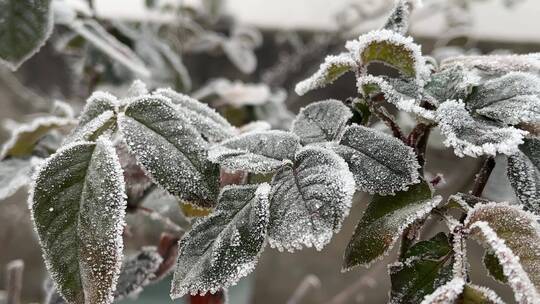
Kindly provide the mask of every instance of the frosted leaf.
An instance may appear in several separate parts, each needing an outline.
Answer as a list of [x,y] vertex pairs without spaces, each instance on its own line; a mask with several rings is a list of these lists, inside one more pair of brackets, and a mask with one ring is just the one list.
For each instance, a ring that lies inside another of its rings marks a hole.
[[535,123],[540,122],[540,78],[534,75],[520,72],[512,72],[504,76],[490,80],[476,87],[472,93],[467,99],[466,103],[468,108],[486,117],[500,121],[506,124],[516,125],[520,123]]
[[129,88],[127,92],[126,97],[136,97],[141,95],[145,95],[149,94],[148,88],[144,82],[138,79],[134,81],[133,81]]
[[513,155],[509,156],[508,160],[507,173],[508,178],[520,202],[524,205],[525,209],[540,215],[540,139],[536,138],[525,138],[524,143],[520,147],[520,151]]
[[494,291],[488,288],[482,286],[478,286],[470,283],[467,283],[464,287],[463,294],[462,292],[463,303],[471,303],[494,304],[505,304],[502,300]]
[[295,151],[300,148],[299,138],[294,134],[289,132],[274,130],[269,131],[249,132],[225,141],[212,147],[208,153],[209,160],[233,171],[241,170],[256,173],[272,172],[282,167],[286,161],[294,159]]
[[157,279],[155,274],[163,261],[163,259],[157,251],[155,247],[144,247],[136,254],[126,258],[122,265],[120,274],[114,296],[115,301],[128,297],[132,298],[138,295],[142,291],[144,287],[150,284],[152,280]]
[[[117,109],[119,102],[115,96],[106,92],[98,91],[95,92],[87,99],[86,104],[80,115],[79,120],[79,124],[78,128],[82,128],[103,113],[107,111],[118,112]],[[77,133],[77,128],[73,131]]]
[[339,231],[343,221],[349,212],[354,191],[354,180],[345,162],[337,155],[333,151],[317,147],[308,146],[298,151],[295,158],[294,164],[283,167],[275,175],[272,180],[272,189],[270,195],[270,224],[268,232],[269,244],[281,251],[284,249],[291,252],[305,247],[314,247],[319,250],[329,243],[333,234]]
[[452,252],[452,247],[445,233],[440,232],[429,240],[419,242],[410,247],[400,258],[398,262],[389,265],[388,269],[392,286],[390,295],[391,299],[390,304],[407,303],[420,303],[425,296],[434,292],[436,288],[446,283],[452,279],[452,266],[451,259],[447,258]]
[[350,53],[342,53],[338,55],[330,55],[326,57],[324,63],[320,64],[319,70],[310,77],[298,83],[295,88],[295,92],[299,95],[303,95],[312,90],[324,87],[328,84],[332,83],[347,72],[356,70],[358,66]]
[[196,221],[193,227],[182,239],[179,244],[179,254],[171,288],[171,297],[175,299],[189,293],[194,294],[210,292],[214,293],[222,289],[236,284],[239,279],[249,274],[254,268],[264,246],[269,217],[269,205],[268,196],[270,189],[267,183],[259,185],[229,186],[224,187],[219,196],[216,208],[211,214]]
[[410,14],[411,6],[410,0],[398,0],[395,5],[391,13],[388,17],[383,29],[393,31],[402,35],[406,34],[408,30],[409,26],[409,18]]
[[457,304],[457,302],[464,289],[465,283],[464,278],[454,278],[454,279],[436,289],[433,293],[425,297],[421,304]]
[[354,267],[360,265],[368,267],[373,262],[381,258],[390,251],[397,240],[406,228],[417,220],[426,217],[443,199],[439,196],[432,197],[431,189],[427,183],[423,182],[412,186],[408,190],[396,193],[395,196],[385,196],[375,195],[368,206],[356,228],[352,238],[349,243],[346,250],[343,266],[343,270],[349,270]]
[[386,79],[380,76],[367,75],[357,78],[357,86],[359,93],[363,95],[366,100],[368,100],[377,95],[383,93],[386,101],[393,104],[397,104],[400,100],[407,99],[411,99],[408,95],[397,91],[395,87]]
[[384,194],[390,194],[396,191],[405,190],[410,185],[419,182],[419,175],[418,171],[419,165],[415,154],[412,148],[407,146],[397,139],[387,134],[365,127],[358,125],[351,125],[344,133],[338,145],[333,146],[335,150],[349,165],[349,169],[353,174],[356,184],[356,188],[361,191],[372,193]]
[[207,144],[185,116],[176,111],[176,106],[160,95],[146,95],[138,98],[131,102],[125,110],[125,114],[118,117],[120,129],[131,152],[153,180],[172,194],[200,206],[212,206],[218,193],[219,168],[207,160]]
[[17,125],[11,132],[10,138],[8,140],[2,147],[0,154],[0,160],[9,156],[18,157],[26,156],[31,154],[37,142],[48,133],[53,130],[67,127],[75,123],[71,118],[64,118],[53,116],[49,116],[47,117],[39,117],[33,120],[28,123]]
[[540,229],[537,217],[530,213],[522,210],[517,206],[513,206],[506,203],[488,203],[486,204],[477,204],[474,209],[470,211],[465,221],[466,227],[470,229],[473,235],[490,249],[500,262],[503,272],[514,292],[517,303],[537,303],[540,299],[537,289],[540,284]]
[[45,43],[52,31],[53,27],[53,18],[50,0],[20,1],[22,0],[5,0],[0,2],[0,64],[4,64],[14,71],[25,61],[35,54]]
[[52,109],[51,113],[56,116],[61,117],[69,118],[71,119],[75,118],[75,114],[73,108],[69,103],[59,100],[54,100]]
[[518,152],[518,145],[523,142],[523,138],[528,132],[511,127],[501,127],[496,124],[490,122],[479,118],[473,118],[465,108],[465,104],[459,101],[450,100],[445,102],[440,105],[436,112],[436,120],[438,121],[441,132],[445,137],[444,145],[454,147],[454,153],[461,157],[465,155],[475,157],[483,155],[493,155],[500,153],[510,155]]
[[471,70],[479,75],[486,78],[502,76],[510,72],[527,72],[540,75],[540,53],[532,53],[534,54],[514,55],[492,55],[470,56],[460,56],[447,59],[441,63],[441,69],[456,65],[463,65],[467,70]]
[[199,99],[203,99],[216,94],[219,98],[219,102],[236,107],[240,107],[248,105],[253,105],[255,106],[267,103],[272,97],[272,93],[269,86],[263,83],[244,83],[240,81],[234,81],[234,82],[224,78],[218,78],[210,82],[204,87],[193,93],[193,97]]
[[301,109],[293,123],[292,132],[299,136],[302,144],[306,145],[310,143],[332,141],[337,140],[343,132],[347,123],[352,116],[350,109],[339,100],[330,99],[313,103]]
[[122,237],[126,204],[124,197],[124,181],[119,162],[111,142],[104,138],[100,138],[97,143],[81,142],[66,146],[47,159],[36,175],[29,200],[33,222],[39,238],[46,266],[56,286],[68,303],[112,303],[121,264],[123,244]]
[[474,86],[480,82],[480,79],[473,73],[466,71],[462,65],[457,65],[455,66],[451,66],[431,75],[424,88],[426,94],[435,99],[438,104],[450,100],[465,100],[472,91]]
[[221,45],[223,50],[225,54],[228,58],[242,73],[246,74],[250,74],[254,72],[257,66],[257,58],[252,47],[252,46],[247,45],[240,39],[233,37],[234,38],[223,41]]
[[267,131],[272,129],[272,127],[268,122],[259,120],[258,121],[254,121],[246,124],[240,127],[239,129],[240,133],[256,132]]
[[116,119],[115,113],[109,110],[107,110],[96,117],[84,125],[76,128],[72,132],[65,140],[63,144],[69,144],[78,141],[94,141],[98,137],[108,131],[115,127]]
[[351,53],[353,58],[366,74],[368,65],[374,62],[379,62],[393,67],[400,71],[404,77],[414,79],[418,86],[422,87],[429,72],[425,64],[425,61],[421,53],[420,46],[414,43],[411,37],[405,37],[398,33],[388,30],[382,30],[372,31],[366,34],[362,35],[356,40],[346,42],[346,47]]
[[35,157],[27,159],[11,158],[0,161],[0,201],[14,194],[20,188],[30,183],[33,172],[36,166],[38,166],[42,159]]
[[237,133],[234,127],[218,113],[213,109],[202,103],[186,95],[181,94],[169,89],[158,89],[155,94],[164,96],[170,98],[177,108],[197,131],[206,139],[211,142],[219,142],[228,139]]
[[429,110],[425,108],[420,106],[418,101],[414,99],[402,99],[395,104],[397,108],[401,111],[402,111],[413,114],[418,117],[424,119],[428,121],[434,121],[435,119],[435,111]]

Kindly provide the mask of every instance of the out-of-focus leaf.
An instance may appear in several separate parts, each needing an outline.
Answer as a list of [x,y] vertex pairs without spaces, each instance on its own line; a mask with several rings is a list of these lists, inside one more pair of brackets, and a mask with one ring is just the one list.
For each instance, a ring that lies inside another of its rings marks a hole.
[[525,209],[540,215],[540,138],[525,138],[524,143],[519,147],[520,151],[513,155],[509,156],[508,160],[507,173],[508,178],[520,202],[524,205]]
[[429,240],[418,242],[408,249],[398,262],[394,263],[389,266],[389,270],[392,287],[390,295],[391,299],[390,303],[396,304],[401,303],[420,303],[424,297],[434,292],[436,288],[446,283],[452,279],[452,265],[450,257],[452,252],[452,247],[446,235],[441,232]]
[[399,237],[406,228],[417,220],[426,217],[430,212],[434,208],[441,202],[442,198],[439,196],[432,197],[432,192],[429,186],[426,182],[422,182],[412,186],[406,191],[399,192],[392,196],[385,196],[375,195],[363,215],[346,249],[343,269],[348,270],[355,266],[362,265],[368,266],[377,259],[379,259],[391,249]]
[[393,31],[402,35],[406,34],[409,27],[409,18],[411,7],[411,0],[400,0],[396,2],[396,3],[383,28],[387,30]]
[[279,170],[273,178],[270,196],[270,224],[268,233],[270,245],[281,250],[285,249],[291,252],[304,246],[313,247],[320,251],[330,241],[333,234],[338,232],[344,219],[348,215],[354,190],[354,180],[345,162],[331,150],[309,146],[298,151],[293,164],[285,166]]
[[35,0],[31,1],[23,0],[4,0],[0,2],[0,62],[15,70],[25,61],[37,52],[44,44],[52,32],[53,24],[53,19],[50,0]]
[[225,141],[211,148],[208,154],[208,158],[213,162],[233,171],[241,170],[256,173],[262,173],[274,171],[280,168],[287,161],[293,160],[296,150],[300,147],[299,138],[294,133],[274,130],[269,131],[253,132],[246,133]]
[[351,125],[344,133],[338,145],[331,145],[336,151],[347,163],[350,170],[353,174],[356,184],[358,190],[372,193],[385,194],[390,194],[396,191],[404,190],[410,185],[419,182],[419,175],[418,171],[419,165],[415,153],[412,148],[407,146],[397,139],[387,134],[365,127],[357,125]]
[[484,79],[488,79],[505,75],[511,72],[528,72],[536,75],[540,75],[540,56],[537,52],[532,54],[514,55],[493,55],[471,56],[458,56],[444,60],[441,64],[441,69],[445,69],[452,66],[460,65]]
[[47,160],[37,174],[30,198],[32,217],[41,245],[47,268],[61,294],[70,304],[99,303],[112,303],[114,290],[119,276],[122,256],[125,207],[123,176],[118,159],[111,142],[102,137],[97,143],[81,142],[64,147]]
[[30,183],[33,170],[38,166],[42,159],[35,157],[27,159],[11,158],[0,161],[0,201],[14,194],[20,188]]
[[172,194],[200,206],[207,207],[212,206],[218,193],[219,179],[219,168],[207,160],[207,150],[208,145],[184,115],[177,111],[177,107],[167,99],[158,95],[145,95],[137,98],[128,105],[125,111],[125,115],[120,115],[118,119],[121,131],[130,150],[156,183],[163,187]]
[[250,74],[254,72],[257,66],[257,57],[256,57],[253,49],[245,44],[242,40],[231,38],[233,39],[226,40],[222,42],[222,48],[226,55],[229,59],[242,73],[246,74]]
[[237,283],[239,279],[249,274],[254,268],[264,244],[269,218],[269,208],[268,195],[270,188],[268,184],[261,185],[227,186],[221,190],[216,209],[208,216],[196,221],[193,227],[182,239],[179,244],[179,253],[171,289],[171,297],[175,299],[189,293],[193,294],[210,292],[214,293]]

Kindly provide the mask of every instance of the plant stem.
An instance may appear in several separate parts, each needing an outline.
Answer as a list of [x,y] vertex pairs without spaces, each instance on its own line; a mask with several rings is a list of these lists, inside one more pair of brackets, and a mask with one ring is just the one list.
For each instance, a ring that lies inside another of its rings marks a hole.
[[407,140],[403,133],[401,129],[395,120],[395,119],[384,107],[379,105],[375,105],[373,101],[370,104],[370,108],[371,112],[377,116],[383,123],[389,127],[393,134],[393,136],[397,138],[406,143],[408,141]]
[[495,157],[491,156],[486,158],[475,178],[471,192],[472,195],[479,197],[481,197],[483,191],[494,168],[496,163],[494,158]]
[[6,268],[7,276],[7,304],[20,304],[21,302],[22,281],[23,277],[24,263],[22,260],[14,260],[7,264]]

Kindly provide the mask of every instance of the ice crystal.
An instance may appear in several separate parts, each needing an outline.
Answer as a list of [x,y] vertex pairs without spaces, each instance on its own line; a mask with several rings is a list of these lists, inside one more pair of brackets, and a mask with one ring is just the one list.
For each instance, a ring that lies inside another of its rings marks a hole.
[[523,138],[528,132],[511,127],[501,127],[496,124],[490,122],[479,118],[473,118],[465,108],[464,102],[451,100],[447,101],[440,105],[436,112],[436,120],[438,121],[441,132],[446,138],[443,144],[454,148],[454,153],[461,157],[465,155],[475,157],[483,155],[493,155],[500,153],[510,155],[518,152],[518,145],[523,142]]
[[222,289],[236,284],[239,279],[247,275],[254,269],[259,255],[263,248],[269,219],[269,206],[268,195],[271,187],[267,183],[259,185],[227,186],[221,190],[216,209],[208,216],[196,221],[193,227],[182,239],[179,244],[179,255],[171,289],[171,297],[175,299],[189,293],[194,294],[210,292],[214,293]]
[[333,151],[317,147],[308,146],[298,151],[292,166],[286,166],[280,169],[273,178],[270,196],[270,209],[269,244],[273,247],[277,247],[280,251],[284,249],[292,252],[305,246],[321,250],[330,240],[333,234],[339,231],[344,218],[348,215],[354,190],[354,180],[345,162],[337,155]]
[[319,68],[319,70],[310,77],[297,84],[294,91],[299,95],[303,95],[312,90],[323,87],[332,83],[346,72],[357,69],[357,64],[350,53],[342,53],[338,55],[331,55],[327,56]]
[[535,123],[540,122],[540,78],[534,75],[520,72],[511,72],[501,77],[490,80],[478,86],[467,99],[466,103],[468,108],[486,117],[500,121],[506,124],[516,125],[520,123]]
[[56,286],[64,298],[71,303],[112,303],[121,264],[123,244],[122,235],[124,227],[125,204],[123,175],[118,159],[111,142],[104,138],[99,138],[97,143],[81,142],[66,146],[58,151],[45,162],[37,173],[29,199],[33,221],[41,244],[46,265]]
[[407,146],[397,139],[387,134],[365,127],[358,125],[352,125],[345,131],[338,145],[333,146],[339,155],[344,158],[353,174],[356,184],[358,190],[371,193],[390,194],[400,190],[404,190],[410,185],[418,182],[419,175],[418,171],[419,165],[413,149]]
[[217,167],[207,160],[207,144],[191,124],[186,117],[177,111],[177,107],[166,98],[159,95],[146,95],[138,98],[131,102],[126,109],[125,114],[118,117],[120,129],[131,152],[153,180],[172,194],[201,206],[211,206],[217,196],[219,171]]
[[14,194],[20,188],[30,183],[34,169],[41,163],[42,159],[37,157],[32,157],[28,159],[11,158],[0,161],[0,201]]
[[464,289],[465,284],[465,280],[462,278],[456,278],[442,286],[436,289],[434,293],[425,297],[421,304],[455,304],[459,297],[462,293]]
[[84,127],[88,123],[97,117],[101,114],[106,111],[111,111],[116,112],[119,102],[117,98],[111,94],[106,92],[99,91],[95,92],[87,99],[86,104],[79,118],[79,127]]
[[256,173],[261,173],[274,171],[278,169],[287,161],[294,159],[294,155],[296,151],[300,146],[300,139],[294,134],[289,132],[274,130],[269,131],[263,131],[251,132],[243,134],[214,146],[209,150],[208,155],[209,160],[233,171],[239,170],[243,170]]
[[346,127],[347,122],[352,116],[350,109],[339,100],[329,99],[330,100],[321,101],[313,103],[304,108],[302,108],[293,123],[292,132],[296,134],[300,137],[301,143],[305,145],[310,143],[332,141],[337,140],[341,135]]
[[424,86],[425,78],[429,75],[429,71],[426,66],[425,61],[421,53],[420,46],[414,43],[411,37],[406,37],[398,33],[388,30],[383,29],[370,32],[361,36],[356,40],[346,42],[346,47],[351,53],[353,59],[357,61],[358,66],[367,72],[367,66],[373,62],[381,62],[394,67],[400,71],[404,77],[414,79],[419,88]]
[[469,213],[464,224],[470,229],[472,234],[488,247],[498,259],[504,274],[513,290],[517,303],[537,303],[540,299],[536,290],[540,285],[540,243],[540,227],[538,223],[538,217],[518,207],[504,203],[489,203],[485,204],[477,204]]
[[348,270],[359,265],[369,267],[370,264],[389,252],[399,237],[406,228],[417,220],[425,217],[430,213],[433,208],[437,207],[442,200],[440,196],[432,197],[431,190],[425,182],[411,186],[407,191],[397,192],[394,196],[384,196],[376,195],[364,213],[362,218],[358,224],[351,240],[346,249],[343,269]]
[[357,79],[357,87],[360,93],[367,99],[375,95],[380,93],[384,94],[385,100],[390,103],[397,104],[400,100],[404,99],[408,99],[408,96],[399,92],[384,78],[379,76],[365,75]]
[[520,146],[520,151],[508,158],[507,174],[510,182],[519,200],[524,206],[528,210],[540,215],[540,139],[536,138],[526,138],[523,145]]
[[113,111],[107,110],[96,117],[87,123],[77,128],[65,139],[64,144],[69,144],[78,141],[90,141],[95,140],[98,136],[102,134],[109,129],[114,126],[115,120],[114,121],[115,115]]
[[169,89],[159,89],[154,93],[170,98],[177,108],[197,131],[201,133],[204,138],[211,142],[219,142],[229,138],[237,133],[234,127],[218,113],[213,109],[202,103],[186,95],[181,94]]

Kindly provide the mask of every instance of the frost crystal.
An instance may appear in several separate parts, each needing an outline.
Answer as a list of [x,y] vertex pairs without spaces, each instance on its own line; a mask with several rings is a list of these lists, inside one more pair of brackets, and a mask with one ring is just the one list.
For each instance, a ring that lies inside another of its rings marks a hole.
[[176,106],[164,97],[157,95],[146,95],[133,100],[126,109],[125,114],[118,117],[120,129],[131,152],[153,180],[172,194],[201,206],[211,206],[218,194],[219,168],[207,160],[207,144],[186,118],[176,110]]
[[260,185],[226,186],[221,191],[216,209],[208,216],[196,221],[192,229],[183,238],[179,244],[179,255],[171,289],[171,296],[174,300],[188,293],[194,294],[210,292],[214,293],[222,289],[236,284],[239,279],[249,274],[254,268],[264,245],[269,218],[269,206],[268,195],[271,187],[265,183]]
[[177,108],[197,131],[201,133],[204,138],[211,142],[220,142],[231,137],[237,133],[237,132],[233,126],[213,109],[202,103],[186,95],[181,94],[169,89],[160,89],[155,92],[155,94],[170,98]]
[[442,200],[441,196],[431,197],[431,188],[424,182],[411,186],[408,191],[399,192],[394,196],[384,196],[376,195],[364,213],[362,218],[358,224],[351,240],[346,249],[343,270],[349,270],[355,266],[362,265],[368,267],[371,263],[375,261],[391,250],[398,238],[407,227],[417,220],[426,217]]
[[540,227],[538,223],[538,217],[528,212],[522,210],[517,206],[513,206],[506,203],[489,203],[485,204],[478,204],[468,214],[465,224],[477,238],[489,248],[497,258],[510,285],[514,291],[517,303],[538,303],[540,297],[536,290],[540,285],[540,241]]
[[358,190],[371,193],[390,194],[396,191],[407,189],[408,186],[419,181],[418,164],[416,156],[412,148],[407,146],[397,139],[391,136],[372,129],[357,125],[352,125],[344,133],[339,144],[333,147],[339,155],[344,158],[353,174],[356,184]]
[[507,174],[510,182],[519,200],[524,206],[528,210],[540,215],[540,139],[536,138],[526,138],[523,145],[520,146],[520,152],[510,156],[508,160]]
[[464,278],[455,278],[446,284],[436,289],[434,293],[425,297],[421,304],[455,304],[458,298],[462,293],[464,289],[465,283]]
[[300,147],[299,138],[294,134],[289,132],[274,130],[269,131],[249,132],[223,142],[214,146],[209,150],[208,155],[209,160],[233,171],[242,170],[257,173],[261,173],[274,171],[280,168],[287,161],[294,159],[295,151]]
[[308,146],[297,152],[293,166],[282,167],[273,178],[270,196],[270,210],[269,243],[272,247],[276,247],[281,251],[285,249],[291,252],[304,246],[313,247],[320,251],[330,240],[333,234],[338,232],[344,219],[348,215],[354,190],[354,180],[346,164],[340,157],[330,150],[317,147]]
[[357,69],[357,64],[350,53],[342,53],[338,55],[330,55],[326,57],[324,63],[322,63],[317,72],[310,77],[297,84],[294,91],[299,95],[303,95],[312,90],[323,87],[332,83],[348,71]]
[[69,303],[112,303],[121,264],[123,244],[122,237],[126,204],[124,196],[124,181],[118,158],[110,141],[101,137],[96,143],[80,142],[65,147],[59,150],[45,162],[36,175],[29,199],[33,221],[41,244],[46,265],[58,290]]
[[378,76],[367,75],[357,78],[357,87],[360,94],[363,94],[366,99],[380,93],[384,94],[386,101],[393,104],[397,104],[401,100],[409,97],[397,91],[385,78]]
[[293,123],[292,132],[299,136],[302,144],[306,145],[311,143],[320,142],[333,141],[339,138],[346,127],[348,121],[353,115],[348,107],[338,100],[330,99],[313,103],[304,108],[302,108]]
[[87,99],[86,104],[79,118],[79,127],[82,127],[97,117],[101,114],[106,111],[110,111],[117,112],[117,107],[119,103],[116,97],[109,93],[100,91],[95,92]]
[[113,111],[107,110],[96,117],[84,125],[77,128],[66,138],[63,144],[69,144],[78,141],[90,141],[95,140],[98,136],[102,134],[106,131],[114,126],[115,120],[114,121],[115,115]]
[[436,112],[436,120],[438,121],[441,132],[446,138],[443,144],[454,148],[454,153],[461,157],[465,155],[475,157],[483,155],[493,155],[500,153],[510,155],[518,152],[518,145],[523,142],[523,138],[528,132],[511,127],[501,127],[488,121],[477,118],[473,118],[465,108],[465,104],[459,101],[450,100],[445,102],[440,105]]
[[520,123],[535,123],[540,122],[540,78],[534,75],[520,72],[513,72],[504,76],[490,80],[477,87],[467,99],[466,103],[468,108],[486,117],[500,121],[506,124],[516,125]]
[[351,52],[353,60],[357,60],[358,66],[362,68],[366,74],[368,65],[373,62],[381,62],[387,64],[396,68],[406,77],[414,79],[418,87],[423,87],[425,79],[429,74],[429,70],[421,53],[420,46],[414,43],[411,37],[405,37],[398,33],[388,30],[383,29],[370,32],[361,36],[356,40],[346,42],[346,48]]
[[42,159],[35,157],[28,159],[11,158],[0,161],[0,201],[12,195],[20,188],[30,183],[34,168],[39,165]]

